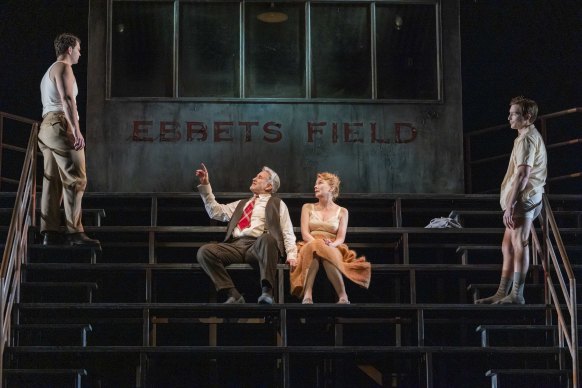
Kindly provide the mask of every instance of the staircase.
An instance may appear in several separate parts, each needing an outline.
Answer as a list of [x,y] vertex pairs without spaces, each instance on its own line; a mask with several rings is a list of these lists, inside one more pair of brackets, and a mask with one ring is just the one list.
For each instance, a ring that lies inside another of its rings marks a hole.
[[[335,305],[331,285],[321,276],[316,281],[315,304],[306,306],[288,295],[288,268],[282,263],[278,267],[277,305],[222,305],[208,279],[195,261],[196,249],[206,242],[222,240],[226,226],[208,220],[197,193],[87,193],[84,202],[84,220],[88,234],[101,240],[103,250],[41,246],[37,226],[37,184],[36,122],[0,112],[0,133],[5,119],[32,126],[27,147],[1,144],[1,150],[24,154],[21,178],[0,176],[1,189],[18,186],[16,192],[0,192],[0,231],[4,251],[0,275],[0,385],[4,387],[402,387],[579,387],[579,335],[576,279],[582,274],[582,198],[579,194],[545,196],[545,211],[532,237],[532,265],[526,281],[526,306],[474,306],[473,300],[494,290],[501,270],[500,245],[503,229],[496,195],[430,195],[346,194],[339,201],[351,211],[347,243],[372,262],[372,282],[368,291],[347,283],[351,305]],[[256,299],[258,292],[252,267],[234,264],[229,269],[248,302]],[[301,204],[314,200],[311,194],[282,194],[298,227]],[[424,229],[433,217],[457,217],[464,229]],[[216,193],[221,203],[244,197],[247,193]]]
[[[223,306],[195,259],[196,248],[207,242],[222,240],[226,226],[209,221],[197,193],[131,194],[88,193],[84,199],[86,232],[102,241],[102,250],[41,246],[37,228],[30,229],[26,257],[20,270],[20,290],[12,311],[9,341],[4,351],[3,387],[31,387],[305,387],[496,387],[521,385],[531,387],[572,387],[572,366],[554,308],[547,304],[541,256],[535,256],[527,281],[525,306],[487,306],[471,304],[478,293],[488,294],[499,279],[501,261],[499,248],[503,232],[495,195],[342,195],[339,203],[351,210],[347,243],[372,262],[372,281],[368,291],[347,283],[351,306],[335,305],[332,288],[322,275],[316,281],[315,305],[305,306],[288,294],[288,267],[279,264],[278,304],[270,306],[254,304]],[[582,273],[582,229],[575,214],[582,212],[582,196],[550,196],[560,233],[577,277]],[[255,301],[259,292],[252,269],[244,264],[229,268],[247,301]],[[313,200],[311,194],[281,194],[297,227],[302,203]],[[464,229],[424,229],[432,218],[451,214],[460,218]],[[245,193],[216,193],[220,203],[242,198]],[[16,194],[0,193],[1,207],[10,208]]]

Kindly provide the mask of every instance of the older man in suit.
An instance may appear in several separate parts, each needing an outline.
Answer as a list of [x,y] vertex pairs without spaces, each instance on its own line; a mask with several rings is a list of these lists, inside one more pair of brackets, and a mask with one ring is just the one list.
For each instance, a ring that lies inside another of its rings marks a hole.
[[213,282],[217,291],[226,293],[226,303],[245,303],[244,297],[239,293],[225,267],[234,263],[247,263],[259,266],[260,274],[261,294],[257,303],[272,304],[276,273],[276,265],[280,258],[295,259],[297,254],[296,240],[288,209],[284,202],[272,194],[276,193],[280,185],[279,176],[271,169],[265,166],[253,179],[249,190],[254,194],[251,198],[222,205],[216,201],[210,185],[208,171],[205,165],[201,163],[201,168],[195,171],[200,182],[198,188],[209,216],[213,219],[229,222],[225,239],[222,243],[212,243],[202,246],[197,253],[197,260]]

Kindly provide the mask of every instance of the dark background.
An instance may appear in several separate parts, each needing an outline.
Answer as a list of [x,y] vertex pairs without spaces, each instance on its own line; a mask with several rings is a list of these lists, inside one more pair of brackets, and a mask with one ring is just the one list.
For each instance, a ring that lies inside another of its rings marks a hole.
[[502,123],[506,120],[509,100],[515,95],[524,95],[537,101],[541,115],[582,105],[582,2],[571,0],[461,0],[462,73],[464,126],[466,131]]
[[81,57],[78,64],[73,67],[79,88],[77,100],[83,131],[86,108],[87,50],[88,20],[89,0],[1,0],[0,5],[0,55],[0,111],[14,114],[41,121],[42,107],[40,99],[40,80],[48,68],[56,59],[53,45],[54,38],[61,32],[71,32],[81,39]]
[[[540,115],[575,107],[582,107],[582,0],[461,0],[462,79],[463,85],[463,128],[465,132],[505,123],[510,99],[517,95],[525,95],[537,101],[540,108]],[[39,85],[41,77],[54,59],[53,39],[60,32],[68,31],[78,35],[82,41],[82,54],[79,64],[74,67],[79,87],[78,105],[83,130],[86,107],[87,51],[88,12],[89,0],[1,0],[0,5],[1,22],[0,27],[0,111],[40,120],[41,109]],[[567,171],[581,171],[580,166],[575,165]],[[512,146],[504,141],[504,149]]]

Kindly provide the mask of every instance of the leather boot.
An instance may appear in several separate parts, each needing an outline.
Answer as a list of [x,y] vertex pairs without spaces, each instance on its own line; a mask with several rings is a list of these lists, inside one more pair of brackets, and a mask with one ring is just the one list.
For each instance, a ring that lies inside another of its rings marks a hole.
[[99,247],[100,247],[100,241],[98,240],[89,238],[84,232],[75,233],[67,234],[67,240],[70,246],[75,246]]

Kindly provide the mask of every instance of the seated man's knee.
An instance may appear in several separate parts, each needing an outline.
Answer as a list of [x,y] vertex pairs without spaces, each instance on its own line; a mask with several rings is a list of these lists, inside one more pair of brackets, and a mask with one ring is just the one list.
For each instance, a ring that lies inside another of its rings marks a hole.
[[256,243],[256,244],[268,246],[272,246],[277,247],[277,241],[271,234],[265,233],[264,234],[258,237]]
[[208,261],[211,257],[209,249],[209,244],[208,244],[201,246],[198,250],[196,255],[197,261],[198,263],[203,264],[203,263]]
[[273,261],[273,262],[278,260],[281,254],[279,250],[277,241],[274,237],[269,234],[264,233],[262,236],[258,237],[256,242],[254,243],[253,248],[248,250],[246,256],[250,255],[254,257],[261,262]]

